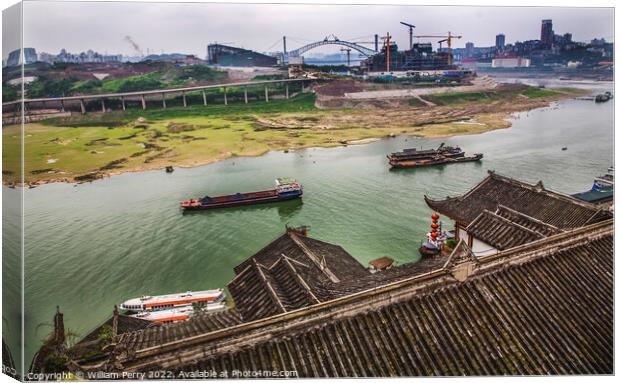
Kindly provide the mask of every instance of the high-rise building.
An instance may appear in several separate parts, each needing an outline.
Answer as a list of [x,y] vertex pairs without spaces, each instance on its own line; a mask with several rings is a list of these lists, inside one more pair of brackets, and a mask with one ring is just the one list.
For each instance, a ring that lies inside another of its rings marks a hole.
[[553,29],[552,20],[550,19],[544,19],[546,20],[542,20],[541,31],[541,35],[540,40],[542,45],[547,48],[551,48],[553,44],[554,38],[554,33]]
[[472,42],[467,42],[465,45],[465,56],[469,57],[473,56],[474,50],[474,43]]
[[24,64],[28,64],[36,62],[38,57],[35,48],[24,48],[24,57],[25,61]]
[[496,49],[499,50],[503,50],[505,46],[505,35],[503,34],[498,34],[497,36],[496,34],[495,45]]
[[22,64],[22,60],[24,58],[23,64],[28,64],[33,63],[38,61],[37,56],[38,58],[35,48],[23,48],[23,58],[22,57],[22,50],[18,49],[10,52],[6,63],[7,66],[16,66]]
[[16,66],[20,64],[20,59],[21,51],[22,50],[18,49],[17,50],[11,51],[7,59],[7,66],[11,67],[12,66]]

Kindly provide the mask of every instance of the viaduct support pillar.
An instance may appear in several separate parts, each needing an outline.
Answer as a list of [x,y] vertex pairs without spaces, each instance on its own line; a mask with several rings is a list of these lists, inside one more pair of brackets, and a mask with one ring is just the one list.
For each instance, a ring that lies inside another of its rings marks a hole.
[[186,96],[185,92],[182,92],[183,106],[183,107],[187,107],[187,103]]
[[162,105],[165,110],[166,108],[166,102],[165,93],[162,93]]
[[244,101],[247,105],[248,102],[248,99],[247,86],[245,86],[244,89]]
[[204,106],[207,106],[207,101],[206,92],[207,91],[203,90],[202,91],[203,102]]
[[286,99],[289,99],[289,87],[288,82],[285,86]]
[[146,103],[144,94],[142,95],[141,96],[141,101],[143,110],[147,109],[146,108]]
[[121,97],[122,108],[124,112],[126,110],[125,99],[124,97]]
[[304,81],[301,81],[301,93],[304,93]]
[[85,106],[84,101],[85,100],[81,99],[80,100],[81,113],[84,114],[86,113],[86,109]]
[[227,105],[228,105],[227,96],[227,89],[228,88],[224,87],[224,104]]
[[265,101],[267,102],[269,101],[268,88],[269,87],[265,86]]
[[61,105],[61,112],[65,112],[65,109],[64,100],[62,100],[60,101]]
[[101,104],[102,112],[105,113],[106,111],[104,99],[101,99]]

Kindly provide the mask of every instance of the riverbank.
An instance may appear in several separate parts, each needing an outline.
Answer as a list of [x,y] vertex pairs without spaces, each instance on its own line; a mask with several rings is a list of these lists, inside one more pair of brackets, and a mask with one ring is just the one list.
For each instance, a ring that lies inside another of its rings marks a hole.
[[[170,109],[80,116],[25,125],[25,182],[31,186],[53,182],[86,182],[121,173],[159,169],[166,166],[189,167],[203,165],[233,157],[258,156],[270,151],[291,151],[311,147],[328,147],[366,143],[369,139],[405,135],[424,137],[438,137],[474,134],[510,127],[508,117],[513,113],[544,107],[557,100],[579,96],[590,92],[574,89],[549,90],[522,86],[502,86],[492,91],[478,92],[449,92],[423,96],[431,105],[414,100],[366,101],[363,107],[340,109],[319,109],[314,107],[315,97],[310,93],[300,94],[290,100],[276,100],[266,103]],[[4,163],[3,180],[5,184],[15,184],[18,180],[20,159],[19,152],[11,149],[20,145],[19,126],[10,126],[3,129]]]

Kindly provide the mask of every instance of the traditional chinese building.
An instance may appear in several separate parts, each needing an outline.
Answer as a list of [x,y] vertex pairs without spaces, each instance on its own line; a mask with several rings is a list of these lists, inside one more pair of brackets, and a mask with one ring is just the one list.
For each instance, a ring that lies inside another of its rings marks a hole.
[[490,171],[488,176],[470,191],[461,196],[437,200],[425,196],[425,200],[429,207],[453,221],[456,240],[463,239],[476,256],[486,255],[535,241],[575,228],[602,221],[611,217],[611,213],[605,208],[577,200],[569,196],[546,189],[541,181],[534,185],[529,184],[500,175]]
[[[235,377],[235,372],[292,371],[302,377],[514,375],[579,374],[613,374],[613,222],[609,220],[562,232],[496,254],[474,256],[464,240],[460,241],[454,252],[433,270],[327,301],[245,322],[232,320],[234,311],[202,315],[195,319],[122,335],[112,357],[118,370],[131,372],[168,371],[174,376],[191,377],[210,372],[219,376]],[[109,368],[110,363],[80,365],[85,371]]]

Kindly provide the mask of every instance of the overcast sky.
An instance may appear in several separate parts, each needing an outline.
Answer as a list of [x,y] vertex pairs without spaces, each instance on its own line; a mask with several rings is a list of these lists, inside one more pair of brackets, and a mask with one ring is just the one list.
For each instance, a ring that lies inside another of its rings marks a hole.
[[[552,19],[555,34],[573,33],[573,40],[588,41],[596,37],[613,41],[613,8],[498,7],[410,6],[237,4],[173,3],[114,3],[27,1],[24,5],[24,46],[36,48],[38,52],[58,53],[62,47],[73,53],[91,49],[112,54],[136,55],[131,45],[123,39],[130,35],[144,52],[157,53],[189,53],[205,57],[207,43],[219,42],[261,51],[282,50],[282,35],[288,36],[288,50],[294,49],[306,43],[323,39],[327,34],[334,34],[341,39],[354,39],[365,36],[357,41],[372,41],[372,35],[390,32],[403,49],[408,43],[408,30],[398,22],[405,21],[416,25],[415,34],[444,34],[449,31],[464,36],[453,45],[461,47],[470,40],[477,46],[494,45],[495,34],[505,33],[507,43],[539,38],[541,19]],[[4,39],[3,58],[20,44]],[[4,14],[4,26],[11,25]],[[435,42],[439,39],[425,39]]]

